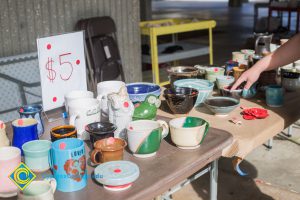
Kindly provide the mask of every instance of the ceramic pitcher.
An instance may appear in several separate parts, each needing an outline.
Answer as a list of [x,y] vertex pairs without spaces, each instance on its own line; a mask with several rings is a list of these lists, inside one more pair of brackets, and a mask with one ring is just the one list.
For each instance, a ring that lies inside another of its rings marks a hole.
[[0,121],[0,147],[7,146],[9,146],[9,140],[6,134],[6,126],[4,122]]

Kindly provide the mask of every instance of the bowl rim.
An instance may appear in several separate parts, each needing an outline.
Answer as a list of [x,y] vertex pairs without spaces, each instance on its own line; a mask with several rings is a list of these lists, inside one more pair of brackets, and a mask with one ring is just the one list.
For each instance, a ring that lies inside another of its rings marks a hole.
[[[127,91],[129,95],[137,95],[139,96],[147,94],[151,94],[161,91],[161,87],[157,84],[148,82],[133,82],[135,83],[130,83],[126,84]],[[153,86],[158,86],[158,89],[150,92],[140,93],[139,94],[133,93],[129,93],[128,88],[128,87],[136,85],[138,85],[138,84],[142,85]]]
[[[219,96],[217,97],[211,97],[207,98],[204,102],[205,105],[212,108],[219,108],[217,109],[223,108],[227,108],[236,107],[240,104],[240,100],[239,100],[235,98],[229,97],[225,97]],[[236,103],[235,105],[229,106],[216,106],[209,104],[208,103],[209,99],[210,100],[213,99],[225,99],[230,100]]]
[[[195,83],[193,84],[197,84],[197,82],[200,83],[200,82],[202,83],[206,83],[209,85],[207,86],[199,86],[199,88],[204,89],[213,89],[214,85],[215,84],[207,80],[203,79],[200,79],[192,78],[190,79],[183,79],[177,80],[173,83],[175,87],[184,87],[196,89],[195,87],[181,86],[183,85],[179,86],[177,85],[180,84],[186,84],[183,82],[189,81]],[[197,89],[198,91],[198,88]]]
[[176,94],[166,93],[166,91],[171,90],[173,89],[171,88],[167,88],[163,91],[163,95],[166,96],[175,96],[173,95],[180,96],[191,96],[193,97],[198,95],[199,93],[199,91],[198,90],[194,88],[184,87],[178,87],[181,88],[186,88],[191,89],[196,93],[192,94],[178,94],[174,93]]

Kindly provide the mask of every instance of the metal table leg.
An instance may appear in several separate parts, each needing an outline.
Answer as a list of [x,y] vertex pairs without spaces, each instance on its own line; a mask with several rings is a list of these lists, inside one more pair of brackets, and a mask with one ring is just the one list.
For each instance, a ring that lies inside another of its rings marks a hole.
[[292,136],[292,133],[293,125],[290,125],[288,129],[288,131],[287,136],[290,137]]
[[210,178],[210,200],[217,200],[217,193],[218,187],[217,189],[218,179],[218,160],[216,160],[211,163]]

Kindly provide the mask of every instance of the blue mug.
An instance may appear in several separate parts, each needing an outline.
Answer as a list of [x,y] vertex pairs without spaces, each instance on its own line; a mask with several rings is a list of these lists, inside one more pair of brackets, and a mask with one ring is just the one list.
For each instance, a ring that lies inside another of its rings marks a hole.
[[67,138],[61,139],[56,141],[52,143],[50,153],[50,166],[53,172],[54,177],[57,182],[57,190],[64,192],[71,192],[80,190],[87,186],[87,175],[86,162],[85,149],[84,142],[76,138]]
[[277,85],[270,85],[266,87],[266,102],[268,106],[273,107],[281,107],[283,105],[284,99],[284,90],[281,86]]
[[33,104],[31,105],[26,105],[19,108],[18,111],[20,115],[20,118],[32,118],[37,120],[38,122],[38,127],[37,125],[38,131],[38,136],[40,137],[44,132],[44,126],[42,118],[42,105],[38,104]]
[[22,152],[22,157],[24,154],[22,149],[22,145],[27,142],[34,140],[38,140],[38,133],[37,124],[38,124],[37,120],[29,118],[26,118],[22,119],[18,119],[13,121],[12,123],[13,133],[12,146],[18,147]]

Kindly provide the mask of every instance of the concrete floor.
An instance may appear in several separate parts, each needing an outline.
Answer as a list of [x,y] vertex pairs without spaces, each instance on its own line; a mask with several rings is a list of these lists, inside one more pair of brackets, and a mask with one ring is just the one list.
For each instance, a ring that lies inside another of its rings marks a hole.
[[[281,134],[274,139],[273,150],[267,150],[265,146],[260,146],[247,156],[241,165],[242,169],[250,175],[243,177],[236,174],[231,166],[232,159],[225,158],[221,158],[219,164],[219,177],[218,200],[269,200],[273,199],[278,200],[300,200],[300,128],[293,128],[294,136],[288,139]],[[214,31],[214,64],[219,65],[223,65],[225,61],[230,59],[231,52],[247,47],[247,41],[252,37],[253,29],[253,4],[245,4],[240,8],[228,8],[227,3],[221,2],[207,3],[209,2],[196,2],[188,1],[180,2],[173,1],[169,2],[158,2],[153,5],[153,19],[180,17],[195,17],[201,19],[215,19],[217,22],[217,26]],[[205,175],[173,195],[174,199],[194,199],[209,199],[208,195],[209,187],[209,176]],[[208,55],[181,61],[181,64],[189,65],[202,64],[208,64]],[[152,81],[151,75],[151,71],[145,71],[143,79],[146,81]],[[200,33],[201,37],[196,38],[197,42],[205,43],[207,39]],[[161,69],[163,79],[167,80],[165,69]],[[267,10],[265,9],[260,12],[261,16],[267,16]],[[292,28],[296,20],[292,18]],[[190,38],[187,34],[186,38]]]

